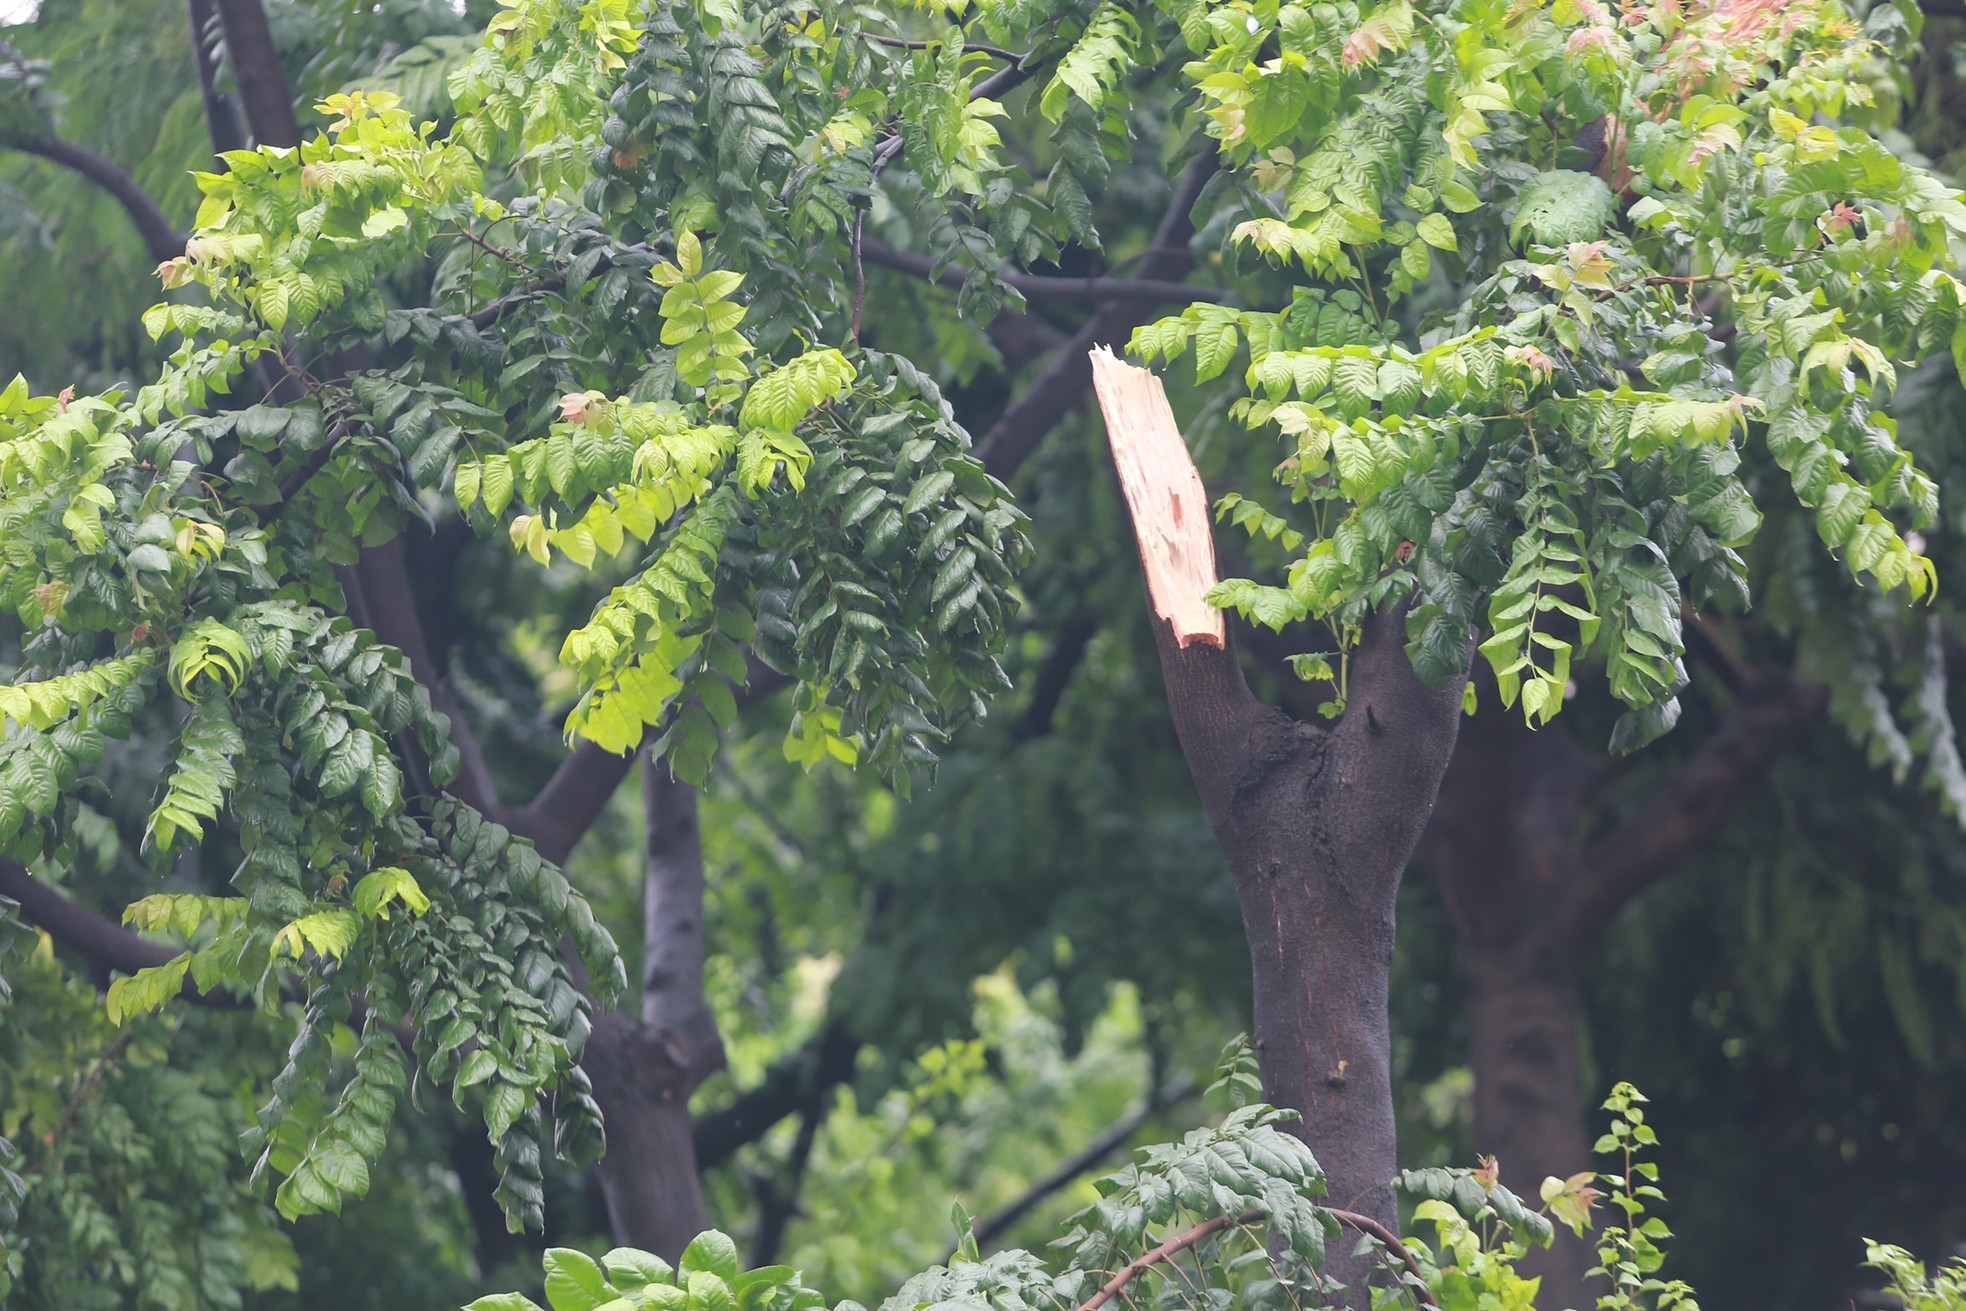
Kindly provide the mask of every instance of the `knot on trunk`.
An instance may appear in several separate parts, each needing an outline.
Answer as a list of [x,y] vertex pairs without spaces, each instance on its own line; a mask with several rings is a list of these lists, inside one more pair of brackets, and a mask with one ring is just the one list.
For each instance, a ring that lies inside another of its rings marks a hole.
[[704,1080],[726,1067],[726,1053],[715,1025],[709,1020],[679,1029],[617,1015],[605,1015],[596,1020],[596,1032],[582,1059],[595,1085],[597,1094],[630,1095],[661,1103],[684,1102]]

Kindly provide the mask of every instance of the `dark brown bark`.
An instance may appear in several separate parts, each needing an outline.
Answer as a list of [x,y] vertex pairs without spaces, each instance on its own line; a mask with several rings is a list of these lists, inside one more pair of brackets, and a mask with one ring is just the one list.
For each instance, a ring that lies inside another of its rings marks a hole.
[[[1175,722],[1211,822],[1236,882],[1252,959],[1255,1031],[1267,1099],[1303,1113],[1301,1132],[1325,1170],[1332,1201],[1394,1224],[1398,1213],[1389,1186],[1397,1171],[1391,1083],[1388,995],[1395,926],[1394,903],[1405,860],[1429,810],[1458,725],[1458,689],[1437,692],[1422,685],[1406,663],[1399,619],[1389,615],[1370,625],[1354,660],[1357,687],[1346,715],[1332,731],[1298,723],[1251,698],[1230,653],[1197,646],[1181,651],[1165,632],[1159,645]],[[1370,1263],[1355,1263],[1344,1275],[1360,1276]]]
[[[1397,610],[1371,617],[1352,656],[1348,707],[1334,727],[1314,727],[1259,702],[1250,691],[1219,617],[1196,605],[1215,577],[1212,535],[1199,484],[1157,380],[1098,351],[1090,362],[1140,550],[1172,720],[1211,826],[1235,880],[1252,962],[1255,1034],[1267,1101],[1302,1113],[1296,1130],[1318,1157],[1332,1202],[1395,1228],[1396,1133],[1392,1097],[1388,999],[1399,879],[1433,805],[1461,717],[1461,678],[1438,690],[1421,683],[1405,653],[1404,624]],[[1361,1306],[1376,1263],[1340,1249],[1328,1264]]]
[[608,1126],[610,1146],[598,1169],[615,1239],[675,1261],[689,1241],[710,1225],[699,1181],[688,1102],[695,1087],[724,1064],[723,1046],[704,992],[703,859],[695,789],[672,779],[658,762],[644,763],[647,838],[644,906],[646,937],[641,1014],[638,1019],[615,1013],[599,1017],[586,1063]]
[[[167,963],[181,953],[165,944],[152,942],[77,903],[15,861],[0,856],[0,895],[18,902],[23,918],[48,933],[54,942],[79,954],[104,973],[132,974]],[[227,992],[201,993],[187,975],[181,994],[186,1000],[227,1009],[250,1004]]]
[[830,1089],[852,1079],[861,1041],[837,1020],[821,1031],[812,1041],[772,1067],[758,1085],[740,1095],[728,1106],[699,1117],[692,1132],[699,1169],[713,1169],[731,1158],[740,1148],[756,1141],[778,1123]]
[[[1532,1199],[1546,1176],[1566,1177],[1593,1167],[1586,1107],[1592,1102],[1581,1060],[1586,970],[1615,914],[1709,836],[1822,708],[1822,693],[1779,674],[1762,677],[1652,800],[1596,842],[1582,843],[1610,762],[1576,743],[1563,722],[1535,732],[1494,701],[1463,730],[1420,854],[1436,877],[1458,936],[1468,990],[1469,1060],[1475,1078],[1473,1134],[1475,1151],[1497,1157],[1504,1183]],[[1589,1305],[1593,1296],[1584,1274],[1596,1261],[1588,1244],[1560,1228],[1553,1249],[1533,1253],[1524,1270],[1543,1279],[1538,1305],[1553,1308]]]

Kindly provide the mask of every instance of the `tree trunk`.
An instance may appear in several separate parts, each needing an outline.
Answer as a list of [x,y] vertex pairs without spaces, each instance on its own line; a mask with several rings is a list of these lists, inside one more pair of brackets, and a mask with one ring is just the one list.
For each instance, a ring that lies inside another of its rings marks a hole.
[[599,1017],[584,1057],[608,1128],[608,1149],[597,1169],[616,1241],[675,1261],[691,1239],[710,1226],[692,1139],[689,1099],[696,1087],[724,1064],[723,1045],[701,986],[705,949],[703,917],[704,875],[696,789],[673,779],[659,762],[644,761],[644,795],[647,817],[647,849],[644,900],[646,931],[641,1018],[614,1013]]
[[[1094,376],[1140,547],[1173,723],[1211,824],[1237,885],[1253,965],[1254,1025],[1268,1099],[1302,1113],[1298,1131],[1320,1161],[1333,1202],[1396,1227],[1396,1137],[1391,1098],[1388,1000],[1396,895],[1403,868],[1432,807],[1458,728],[1461,685],[1435,690],[1419,682],[1404,652],[1403,623],[1396,612],[1372,617],[1353,656],[1349,708],[1333,728],[1301,724],[1252,696],[1220,622],[1199,600],[1216,578],[1205,496],[1156,379],[1095,351]],[[1360,1291],[1376,1268],[1335,1243],[1328,1272]]]
[[[1821,710],[1821,693],[1780,675],[1768,675],[1752,686],[1734,711],[1712,728],[1676,775],[1637,813],[1587,845],[1582,839],[1598,809],[1609,760],[1579,745],[1562,723],[1532,732],[1485,687],[1484,710],[1464,728],[1420,853],[1437,878],[1460,944],[1468,995],[1469,1061],[1474,1077],[1474,1149],[1497,1159],[1504,1185],[1533,1202],[1545,1177],[1563,1178],[1594,1168],[1587,1108],[1594,1102],[1582,1068],[1583,1001],[1587,967],[1616,913],[1714,831],[1735,801]],[[1552,1249],[1533,1251],[1522,1269],[1543,1279],[1536,1303],[1546,1311],[1593,1306],[1595,1292],[1585,1272],[1597,1263],[1591,1243],[1560,1226]]]
[[[1395,1226],[1396,1136],[1392,1105],[1388,1000],[1397,890],[1406,860],[1431,807],[1456,732],[1459,689],[1434,690],[1419,682],[1405,656],[1399,616],[1375,617],[1355,655],[1351,706],[1334,730],[1307,726],[1254,701],[1229,650],[1179,648],[1168,625],[1156,623],[1176,726],[1215,833],[1236,881],[1252,961],[1255,1031],[1267,1098],[1304,1115],[1298,1130],[1323,1166],[1332,1201]],[[1340,1259],[1334,1272],[1353,1283],[1362,1272]]]
[[[1502,1183],[1534,1205],[1545,1176],[1567,1177],[1592,1166],[1584,1114],[1585,1089],[1581,1065],[1582,963],[1590,947],[1570,940],[1560,913],[1567,890],[1583,877],[1576,835],[1605,773],[1605,759],[1581,748],[1562,723],[1533,732],[1485,686],[1484,709],[1465,726],[1442,788],[1439,808],[1422,845],[1461,943],[1470,1030],[1468,1059],[1475,1078],[1473,1149],[1497,1160]],[[1596,1262],[1588,1245],[1560,1226],[1554,1247],[1532,1252],[1522,1269],[1542,1279],[1537,1305],[1548,1309],[1592,1305],[1583,1274]]]
[[[1504,1184],[1534,1205],[1543,1178],[1563,1178],[1593,1167],[1585,1113],[1586,1092],[1581,1064],[1582,980],[1572,974],[1537,977],[1493,960],[1474,963],[1469,970],[1469,1061],[1475,1073],[1473,1131],[1476,1151],[1496,1158]],[[1580,1308],[1594,1305],[1584,1274],[1597,1263],[1591,1244],[1559,1224],[1552,1248],[1532,1251],[1521,1270],[1542,1280],[1537,1303],[1545,1308]]]

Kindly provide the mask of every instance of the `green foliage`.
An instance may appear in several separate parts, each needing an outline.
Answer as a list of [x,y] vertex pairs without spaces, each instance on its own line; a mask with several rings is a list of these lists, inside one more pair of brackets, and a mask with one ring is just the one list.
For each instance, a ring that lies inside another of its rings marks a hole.
[[1302,533],[1284,588],[1231,580],[1211,598],[1271,627],[1317,619],[1347,646],[1365,610],[1412,598],[1407,627],[1415,668],[1435,684],[1459,671],[1471,639],[1532,725],[1561,709],[1582,659],[1594,660],[1625,709],[1611,743],[1631,750],[1673,726],[1684,686],[1682,609],[1745,602],[1747,566],[1738,552],[1761,528],[1762,451],[1863,590],[1929,600],[1937,575],[1906,534],[1933,524],[1937,489],[1899,446],[1885,409],[1899,362],[1966,347],[1950,244],[1966,231],[1966,206],[1943,184],[1885,148],[1874,88],[1886,67],[1882,45],[1832,5],[1807,5],[1776,25],[1759,16],[1651,11],[1619,25],[1598,5],[1562,3],[1533,13],[1473,2],[1433,15],[1395,0],[1375,6],[1211,12],[1194,31],[1202,56],[1185,69],[1232,175],[1230,246],[1351,295],[1356,325],[1324,320],[1307,288],[1284,313],[1201,304],[1135,332],[1133,351],[1151,361],[1194,350],[1198,384],[1221,375],[1245,348],[1248,393],[1233,409],[1246,426],[1282,435],[1287,456],[1275,470],[1291,512],[1232,508],[1237,520],[1272,539]]
[[16,1144],[0,1151],[0,1300],[24,1308],[153,1306],[170,1311],[216,1311],[240,1306],[242,1290],[292,1289],[296,1256],[268,1206],[245,1188],[237,1167],[235,1091],[222,1054],[233,1046],[221,1024],[238,1031],[238,1018],[132,1019],[120,1027],[104,1014],[93,984],[62,969],[45,940],[31,938],[5,948],[10,994],[0,996],[0,1134]]
[[1638,1159],[1641,1148],[1657,1145],[1657,1133],[1646,1123],[1642,1105],[1646,1099],[1628,1084],[1617,1084],[1603,1106],[1613,1114],[1609,1132],[1598,1139],[1593,1151],[1613,1157],[1622,1167],[1600,1174],[1599,1179],[1609,1188],[1604,1198],[1623,1213],[1619,1221],[1606,1226],[1597,1242],[1598,1267],[1592,1272],[1607,1277],[1613,1289],[1598,1304],[1612,1311],[1644,1307],[1698,1309],[1691,1290],[1683,1281],[1656,1278],[1665,1258],[1661,1243],[1671,1232],[1660,1217],[1646,1215],[1651,1201],[1663,1201],[1656,1164]]
[[[572,1248],[551,1248],[544,1254],[544,1291],[551,1311],[592,1311],[605,1306],[674,1308],[680,1311],[815,1311],[825,1305],[822,1296],[802,1284],[798,1275],[787,1266],[770,1266],[742,1272],[735,1243],[723,1233],[712,1229],[698,1236],[688,1245],[676,1267],[649,1253],[630,1248],[613,1248],[598,1260]],[[466,1311],[539,1311],[537,1304],[519,1294],[495,1294],[472,1301]]]
[[1884,1273],[1889,1281],[1889,1289],[1907,1311],[1957,1311],[1966,1305],[1966,1259],[1955,1258],[1928,1274],[1926,1266],[1902,1248],[1866,1240],[1866,1265]]

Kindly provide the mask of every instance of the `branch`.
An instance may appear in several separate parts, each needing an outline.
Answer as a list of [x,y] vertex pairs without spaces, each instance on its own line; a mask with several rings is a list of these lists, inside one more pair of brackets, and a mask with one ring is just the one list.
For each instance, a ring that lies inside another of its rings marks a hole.
[[1630,900],[1670,871],[1678,861],[1718,829],[1738,800],[1763,777],[1775,759],[1799,738],[1827,704],[1827,690],[1782,672],[1768,675],[1645,806],[1613,832],[1586,847],[1579,865],[1586,876],[1571,884],[1563,914],[1566,935],[1574,942],[1591,943]]
[[[895,48],[922,50],[937,44],[926,40],[911,40],[893,36],[863,32],[862,36],[870,42]],[[964,53],[979,52],[1016,64],[1028,57],[999,47],[965,40],[963,47]]]
[[[145,939],[61,894],[15,861],[0,856],[0,895],[15,900],[26,918],[48,933],[52,940],[80,954],[104,971],[130,974],[164,964],[183,954],[181,950]],[[180,994],[182,1000],[217,1009],[234,1010],[254,1008],[255,1003],[226,992],[202,992],[187,972]],[[347,1024],[358,1032],[363,1029],[370,1013],[361,996],[352,997]],[[282,1001],[304,1003],[308,997],[304,985],[290,975],[281,982]],[[414,1055],[415,1029],[408,1024],[394,1023],[387,1026],[407,1054]]]
[[230,56],[249,128],[257,146],[296,147],[301,143],[301,130],[293,105],[292,94],[260,0],[214,0]]
[[174,227],[159,205],[136,181],[133,176],[111,161],[75,144],[51,137],[12,142],[13,148],[45,159],[74,171],[103,189],[119,202],[138,230],[152,259],[161,263],[184,254],[186,237]]
[[279,490],[280,505],[275,511],[276,515],[284,510],[316,475],[327,466],[338,452],[340,443],[355,431],[357,426],[353,420],[344,420],[336,425],[326,436],[319,447],[281,483]]
[[1079,1307],[1077,1311],[1095,1311],[1121,1292],[1135,1278],[1147,1270],[1196,1245],[1215,1234],[1232,1227],[1256,1223],[1266,1218],[1261,1210],[1249,1209],[1234,1217],[1220,1216],[1206,1221],[1168,1240],[1127,1265],[1096,1293]]
[[1142,560],[1169,704],[1182,749],[1212,824],[1220,833],[1233,819],[1229,809],[1238,776],[1250,760],[1252,735],[1267,720],[1288,728],[1288,718],[1256,701],[1228,644],[1223,614],[1203,599],[1217,581],[1206,494],[1157,378],[1145,370],[1120,363],[1108,350],[1096,348],[1088,359]]
[[1149,595],[1156,613],[1171,624],[1178,647],[1204,646],[1226,651],[1226,630],[1223,612],[1203,599],[1218,582],[1207,494],[1156,374],[1121,362],[1103,345],[1090,352],[1092,375],[1118,473],[1136,533]]
[[[973,87],[968,98],[972,101],[1002,96],[1037,73],[1041,64],[1037,62],[1026,64],[1020,61],[992,75]],[[880,141],[876,147],[873,171],[876,178],[887,164],[905,149],[905,138],[897,132]]]
[[1127,1114],[1018,1197],[976,1223],[972,1233],[979,1246],[989,1244],[1037,1205],[1061,1190],[1127,1143],[1149,1118],[1185,1099],[1193,1087],[1193,1079],[1183,1075],[1152,1092]]
[[429,689],[433,706],[450,720],[452,739],[460,755],[460,773],[448,790],[488,817],[500,818],[501,810],[496,788],[480,745],[462,717],[459,704],[428,646],[405,564],[403,540],[400,535],[385,543],[363,551],[355,570],[360,581],[368,623],[381,641],[401,650],[409,662],[412,674]]
[[[1093,345],[1127,333],[1144,318],[1138,301],[1103,308],[1061,348],[1059,359],[997,422],[976,449],[994,477],[1010,477],[1091,383],[1091,369],[1085,353]],[[509,827],[533,839],[543,857],[562,863],[600,814],[628,772],[633,753],[618,755],[584,742],[565,759],[531,803],[509,816]],[[1193,231],[1190,213],[1216,166],[1211,156],[1191,167],[1139,265],[1145,282],[1174,279],[1194,265],[1187,243]],[[549,278],[484,307],[469,316],[474,325],[488,328],[513,307],[515,299],[555,285]],[[742,706],[784,686],[784,677],[757,665]],[[1018,316],[1034,330],[1022,334],[1034,344],[1049,344],[1040,320]],[[977,94],[990,93],[1009,69],[977,86]],[[995,338],[997,326],[1013,316],[1004,314],[991,327]]]
[[1327,1207],[1326,1211],[1340,1221],[1378,1240],[1390,1254],[1397,1256],[1416,1282],[1415,1295],[1422,1306],[1439,1309],[1419,1264],[1405,1244],[1390,1230],[1373,1218],[1344,1209]]
[[[1249,1209],[1234,1217],[1220,1216],[1201,1223],[1169,1240],[1130,1263],[1076,1310],[1095,1311],[1121,1292],[1138,1275],[1226,1229],[1258,1223],[1267,1218],[1261,1210]],[[1336,1219],[1378,1239],[1386,1248],[1389,1255],[1396,1255],[1419,1284],[1413,1291],[1421,1306],[1440,1310],[1426,1284],[1424,1275],[1416,1260],[1400,1239],[1377,1220],[1348,1210],[1327,1207],[1323,1209]]]
[[1335,809],[1327,819],[1339,869],[1372,869],[1390,872],[1383,892],[1392,895],[1435,802],[1460,729],[1465,682],[1475,649],[1471,640],[1463,650],[1460,670],[1437,689],[1420,679],[1406,650],[1405,604],[1369,615],[1350,661],[1347,706],[1333,733],[1337,772],[1348,795],[1372,801]]
[[[0,858],[0,894],[18,902],[24,917],[48,933],[54,941],[82,955],[103,970],[130,974],[167,963],[183,953],[166,945],[150,941],[85,908],[10,859]],[[202,993],[187,973],[180,996],[188,1001],[223,1009],[242,1009],[253,1004],[224,992]]]
[[697,1117],[692,1133],[699,1170],[707,1171],[727,1161],[741,1148],[761,1138],[787,1116],[799,1111],[828,1088],[848,1082],[853,1075],[861,1042],[838,1020],[829,1023],[811,1042],[770,1068],[757,1086],[739,1095],[729,1106]]
[[[1090,276],[1079,278],[998,272],[997,279],[1030,300],[1094,301],[1132,300],[1160,304],[1226,300],[1229,293],[1219,288],[1192,285],[1174,280]],[[865,238],[861,247],[866,260],[951,289],[960,289],[968,278],[961,266],[946,265],[937,273],[934,259],[912,252],[899,250],[875,238]]]
[[786,1180],[782,1186],[761,1175],[756,1186],[759,1208],[750,1261],[751,1267],[758,1268],[776,1264],[789,1221],[800,1213],[799,1199],[809,1160],[826,1110],[822,1098],[815,1096],[813,1102],[802,1110],[799,1128],[786,1162]]
[[43,1147],[50,1153],[69,1132],[78,1117],[86,1096],[107,1070],[110,1064],[119,1059],[137,1036],[138,1029],[132,1028],[124,1031],[91,1063],[76,1088],[57,1123],[43,1135]]
[[[979,442],[975,452],[994,476],[1007,479],[1063,417],[1078,405],[1092,380],[1089,352],[1093,347],[1122,340],[1147,319],[1150,302],[1122,301],[1104,304],[1061,349],[1053,365],[1008,407]],[[1150,242],[1151,252],[1138,261],[1138,281],[1176,281],[1191,270],[1195,261],[1187,246],[1194,232],[1191,214],[1203,191],[1218,169],[1216,157],[1208,154],[1191,165]]]

